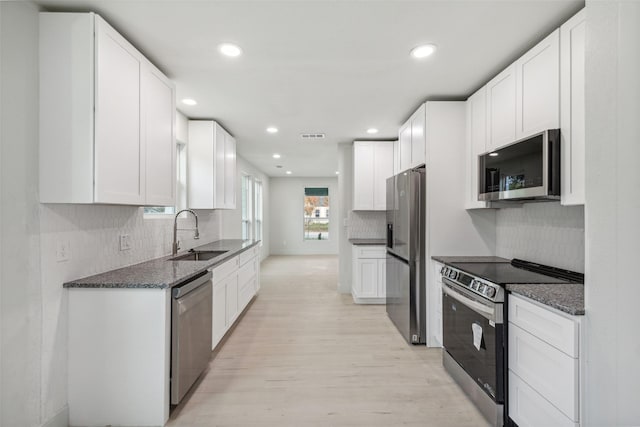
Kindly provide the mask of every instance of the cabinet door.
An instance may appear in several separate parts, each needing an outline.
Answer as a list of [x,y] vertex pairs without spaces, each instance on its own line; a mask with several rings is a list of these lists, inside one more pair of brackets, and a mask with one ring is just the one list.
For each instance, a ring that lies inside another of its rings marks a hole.
[[236,140],[229,134],[225,132],[225,154],[224,177],[224,207],[227,209],[235,209],[236,205],[236,190],[235,186],[236,180]]
[[377,283],[378,284],[377,291],[377,297],[382,298],[386,298],[386,259],[377,259],[378,268],[378,272]]
[[411,166],[411,122],[407,121],[401,128],[399,134],[399,153],[400,161],[399,163],[400,171],[408,170]]
[[374,187],[375,183],[374,176],[374,145],[370,142],[355,141],[353,148],[353,210],[372,210],[374,206]]
[[219,124],[215,123],[214,142],[214,163],[213,167],[214,173],[214,185],[213,204],[212,208],[225,208],[225,193],[226,189],[225,182],[226,150],[225,137],[226,139],[226,132]]
[[374,162],[373,167],[374,171],[373,182],[373,200],[372,209],[384,211],[386,210],[386,180],[393,175],[393,144],[388,142],[378,142],[374,144]]
[[585,193],[585,25],[585,13],[584,9],[560,27],[560,71],[561,75],[560,90],[561,110],[560,114],[562,174],[561,185],[561,204],[566,205],[584,205]]
[[146,66],[142,73],[143,124],[146,157],[145,170],[146,179],[145,204],[157,206],[175,206],[176,166],[175,155],[176,151],[175,138],[175,104],[174,87],[165,77],[156,70]]
[[478,200],[478,156],[485,153],[486,149],[486,87],[483,87],[470,97],[467,101],[467,146],[465,151],[465,155],[467,160],[466,174],[466,198],[465,209],[483,208],[487,207],[487,203]]
[[228,327],[227,322],[226,305],[227,307],[226,296],[226,285],[225,281],[220,281],[218,282],[214,282],[212,290],[213,291],[212,300],[212,349],[214,348],[224,335]]
[[210,209],[214,207],[214,195],[215,189],[214,164],[215,152],[214,148],[215,122],[211,121],[192,121],[189,121],[189,140],[187,152],[188,156],[188,179],[187,183],[189,208],[196,209]]
[[507,68],[491,80],[486,86],[487,108],[487,144],[486,151],[492,151],[516,140],[516,80],[515,63]]
[[130,204],[144,205],[144,161],[142,155],[144,148],[141,143],[140,112],[140,82],[141,58],[136,50],[112,28],[96,16],[96,28],[95,111],[95,201],[99,203]]
[[395,175],[399,173],[401,169],[400,168],[400,145],[399,140],[397,140],[393,142],[394,153],[393,151],[393,175]]
[[357,263],[359,287],[359,292],[358,297],[364,298],[369,297],[377,297],[378,291],[378,260],[374,259],[359,259]]
[[234,274],[225,279],[226,287],[226,309],[227,327],[229,327],[234,323],[237,318],[239,313],[238,298],[238,274]]
[[424,103],[414,114],[411,119],[411,154],[410,167],[416,167],[426,162],[426,107]]
[[544,130],[559,128],[559,78],[560,74],[559,37],[560,30],[557,29],[516,61],[516,79],[517,83],[516,98],[516,139],[520,139]]

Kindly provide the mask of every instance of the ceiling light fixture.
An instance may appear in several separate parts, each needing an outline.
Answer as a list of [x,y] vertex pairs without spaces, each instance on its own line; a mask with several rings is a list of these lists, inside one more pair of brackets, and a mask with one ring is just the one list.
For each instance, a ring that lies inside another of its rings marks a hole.
[[183,98],[181,102],[186,105],[193,106],[197,104],[197,103],[194,99],[188,98]]
[[292,171],[287,171],[285,172],[287,175],[291,175],[292,173]]
[[266,129],[267,132],[273,134],[278,132],[278,128],[276,127],[271,126]]
[[499,155],[497,152],[493,152],[488,154],[490,155],[488,156],[495,157]]
[[281,155],[277,153],[275,153],[271,156],[275,159],[277,159],[281,158]]
[[240,47],[234,44],[228,43],[224,43],[219,45],[219,50],[223,55],[231,57],[237,57],[241,55],[242,51]]
[[374,128],[370,128],[365,131],[369,134],[374,134],[378,133],[378,129]]
[[424,44],[426,45],[421,45],[416,47],[412,49],[410,53],[413,58],[420,59],[425,58],[431,55],[435,52],[436,48],[436,46],[431,44]]
[[338,175],[339,175],[339,171],[336,171],[335,174]]

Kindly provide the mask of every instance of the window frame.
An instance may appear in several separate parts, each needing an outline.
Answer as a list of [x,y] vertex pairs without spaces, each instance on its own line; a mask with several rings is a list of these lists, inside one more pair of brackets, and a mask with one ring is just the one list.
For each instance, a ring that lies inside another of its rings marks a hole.
[[[302,212],[303,216],[302,221],[302,235],[301,235],[303,242],[315,241],[318,242],[327,242],[331,240],[332,233],[330,232],[331,222],[332,222],[329,215],[326,216],[327,224],[327,239],[321,239],[307,238],[305,234],[307,230],[306,229],[305,220],[307,219],[306,214],[304,210],[305,206],[305,199],[307,196],[306,189],[311,188],[321,188],[327,190],[327,196],[320,196],[323,197],[327,197],[328,201],[327,210],[328,213],[330,211],[331,199],[331,187],[327,184],[314,185],[310,184],[304,184],[302,187]],[[309,217],[309,219],[315,219],[315,209],[320,207],[314,207],[314,210]]]

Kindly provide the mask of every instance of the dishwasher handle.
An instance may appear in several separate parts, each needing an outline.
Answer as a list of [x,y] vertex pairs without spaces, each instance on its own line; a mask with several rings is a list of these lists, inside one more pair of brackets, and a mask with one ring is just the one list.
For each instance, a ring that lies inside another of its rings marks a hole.
[[209,271],[205,271],[200,275],[190,279],[186,281],[181,284],[177,285],[172,288],[172,295],[174,299],[180,298],[204,284],[212,279],[212,273]]

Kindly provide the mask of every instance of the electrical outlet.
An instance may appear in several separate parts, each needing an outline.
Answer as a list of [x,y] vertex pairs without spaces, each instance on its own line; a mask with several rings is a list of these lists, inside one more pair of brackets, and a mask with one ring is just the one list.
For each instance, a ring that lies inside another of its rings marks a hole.
[[69,240],[63,240],[59,241],[56,247],[56,262],[64,262],[68,261],[71,257],[70,243]]
[[120,245],[120,251],[130,250],[131,248],[131,242],[130,235],[126,234],[121,234],[119,239]]

